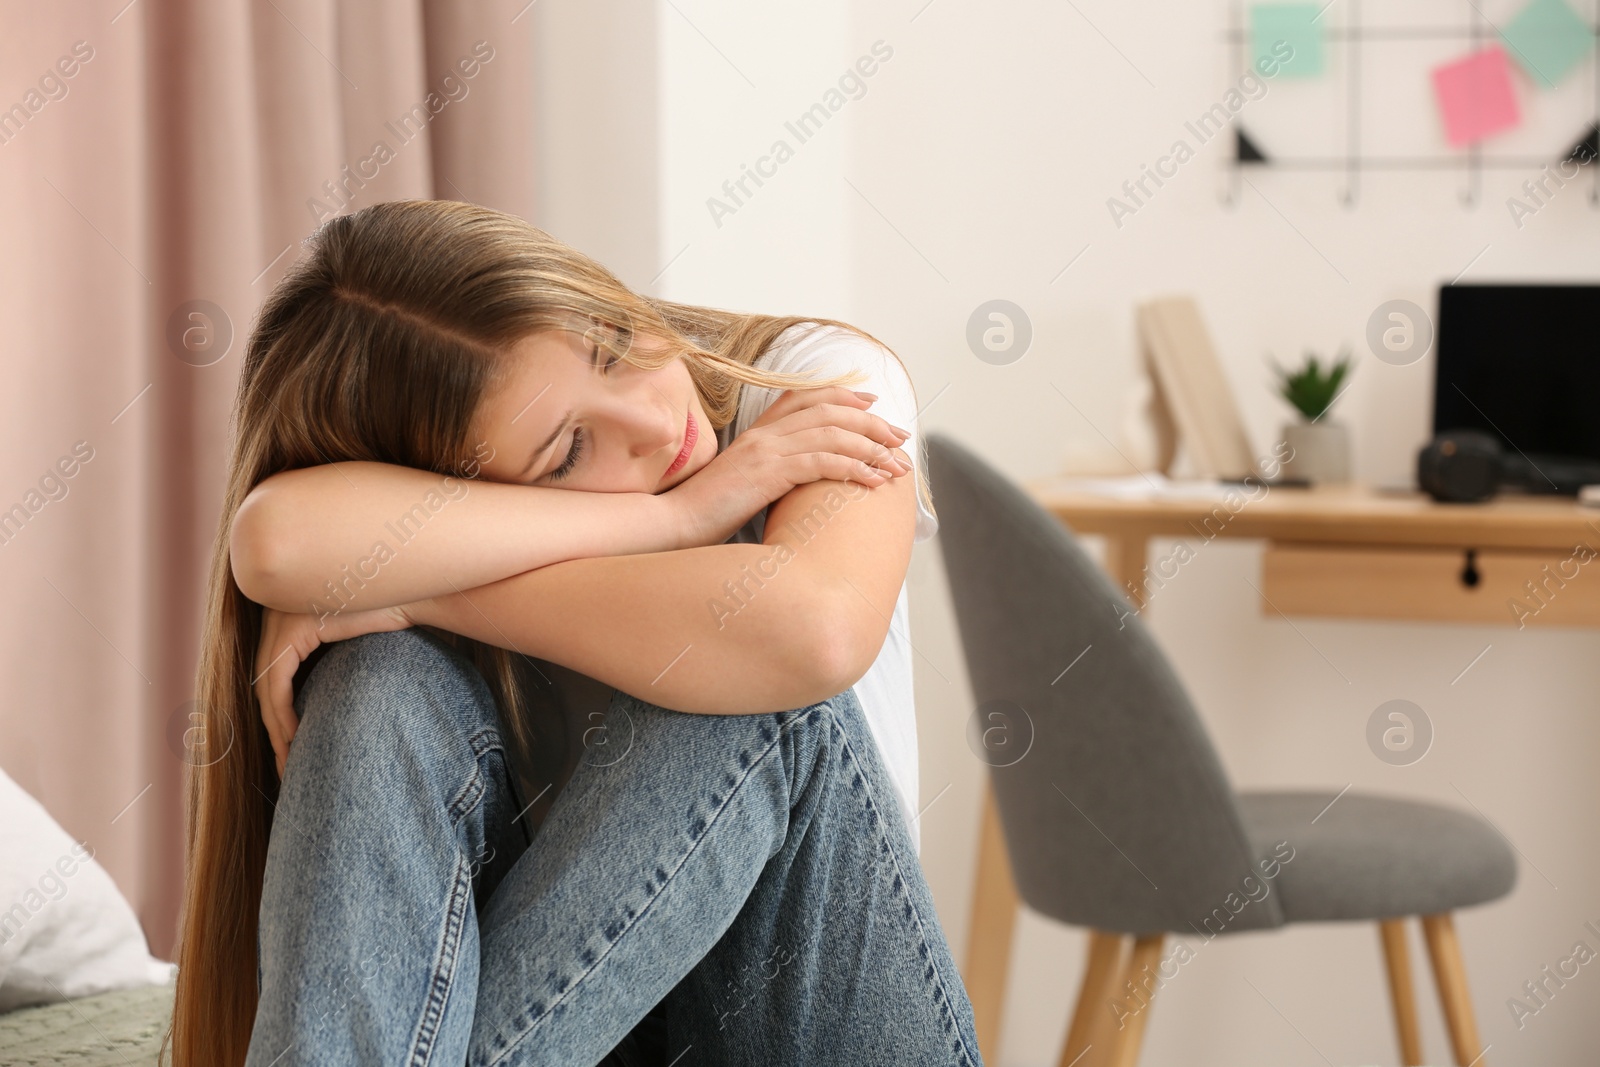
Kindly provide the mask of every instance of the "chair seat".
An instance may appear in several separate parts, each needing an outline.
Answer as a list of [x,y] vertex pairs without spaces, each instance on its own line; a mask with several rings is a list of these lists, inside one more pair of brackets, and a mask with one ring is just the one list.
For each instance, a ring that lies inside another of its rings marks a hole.
[[1500,833],[1481,818],[1461,810],[1423,802],[1347,792],[1329,807],[1332,792],[1241,792],[1237,798],[1246,834],[1257,857],[1272,857],[1279,842],[1287,841],[1294,849],[1292,859],[1281,867],[1274,885],[1286,922],[1368,920],[1445,912],[1503,897],[1514,886],[1517,870],[1514,853]]

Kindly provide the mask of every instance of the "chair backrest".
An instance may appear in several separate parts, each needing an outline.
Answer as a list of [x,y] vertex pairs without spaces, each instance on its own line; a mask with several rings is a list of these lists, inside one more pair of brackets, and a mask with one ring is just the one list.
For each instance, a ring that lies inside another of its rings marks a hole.
[[993,468],[943,434],[928,437],[929,476],[939,517],[939,539],[976,701],[967,741],[989,768],[1019,895],[1035,910],[1065,922],[1125,933],[1217,930],[1217,910],[1235,911],[1227,931],[1282,925],[1276,893],[1251,907],[1228,908],[1261,883],[1230,784],[1183,686],[1132,608],[1061,523]]

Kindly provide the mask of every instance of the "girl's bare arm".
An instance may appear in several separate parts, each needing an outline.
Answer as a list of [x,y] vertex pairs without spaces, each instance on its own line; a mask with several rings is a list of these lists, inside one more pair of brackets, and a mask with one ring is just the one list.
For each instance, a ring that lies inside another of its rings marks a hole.
[[765,544],[720,544],[663,552],[564,561],[475,588],[376,611],[354,605],[322,616],[266,610],[254,681],[281,775],[298,722],[293,707],[293,679],[300,663],[321,643],[423,623],[568,666],[656,704],[694,713],[747,713],[798,708],[837,694],[855,683],[868,669],[881,648],[909,560],[915,521],[915,481],[901,476],[873,488],[849,482],[819,481],[794,489],[768,509]]
[[915,519],[915,479],[899,478],[874,488],[828,480],[799,487],[770,507],[763,544],[716,545],[662,553],[567,561],[404,609],[413,620],[562,664],[652,703],[684,712],[715,714],[770,712],[806,706],[848,689],[868,670],[881,648],[910,559]]
[[852,480],[871,487],[910,470],[890,453],[906,436],[866,409],[874,398],[839,387],[785,392],[759,421],[696,473],[665,493],[585,492],[447,476],[382,463],[350,462],[286,471],[265,480],[247,496],[232,524],[230,550],[234,578],[248,598],[278,611],[317,614],[387,608],[490,583],[557,562],[721,544],[756,513],[797,487],[823,479]]
[[401,466],[367,462],[350,462],[287,471],[266,480],[245,499],[231,530],[231,558],[235,580],[250,600],[283,611],[315,614],[390,607],[455,589],[469,589],[554,562],[592,555],[660,551],[679,546],[685,535],[677,511],[661,496],[639,493],[584,493],[444,476]]

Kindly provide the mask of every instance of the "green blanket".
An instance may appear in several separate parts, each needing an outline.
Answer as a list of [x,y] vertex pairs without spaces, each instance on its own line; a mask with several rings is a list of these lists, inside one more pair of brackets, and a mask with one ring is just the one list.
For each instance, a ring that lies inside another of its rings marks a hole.
[[10,1067],[157,1067],[160,1046],[170,1021],[174,989],[169,985],[118,991],[50,1005],[0,1014],[0,1063]]

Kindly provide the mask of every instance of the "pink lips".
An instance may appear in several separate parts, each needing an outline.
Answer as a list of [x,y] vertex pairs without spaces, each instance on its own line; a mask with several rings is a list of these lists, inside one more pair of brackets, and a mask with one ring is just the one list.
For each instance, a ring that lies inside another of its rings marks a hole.
[[663,474],[663,478],[670,476],[682,468],[688,461],[693,451],[698,438],[698,427],[692,413],[687,420],[684,443],[679,453]]

